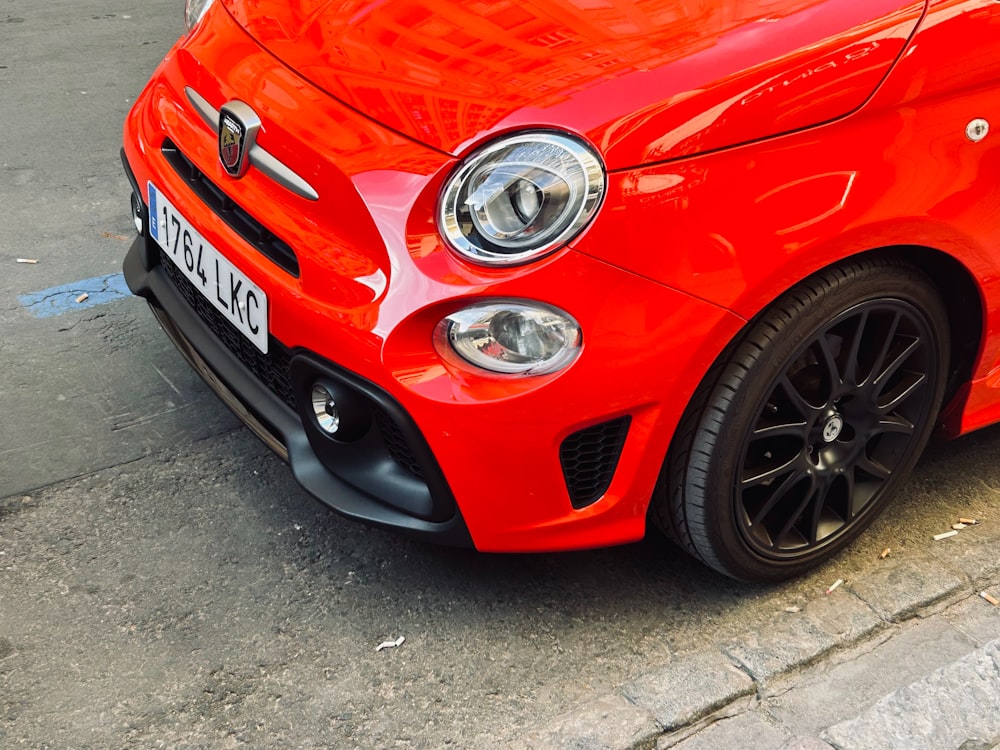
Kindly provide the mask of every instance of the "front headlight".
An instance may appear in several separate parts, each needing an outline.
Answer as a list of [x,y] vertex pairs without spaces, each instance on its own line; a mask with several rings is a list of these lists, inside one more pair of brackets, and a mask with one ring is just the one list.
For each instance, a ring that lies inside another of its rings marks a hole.
[[547,132],[521,134],[501,139],[472,154],[448,181],[442,194],[439,217],[442,234],[449,244],[463,256],[474,262],[491,265],[512,265],[532,260],[554,251],[570,242],[591,220],[599,207],[605,191],[605,171],[599,158],[583,143],[567,135]]
[[190,31],[202,18],[214,1],[215,0],[185,0],[185,20],[186,28]]
[[466,362],[491,372],[512,375],[536,375],[554,372],[566,367],[575,360],[582,346],[582,335],[578,323],[566,313],[549,306],[522,300],[503,300],[475,304],[445,317],[435,329],[435,344],[440,354],[447,359],[456,354]]

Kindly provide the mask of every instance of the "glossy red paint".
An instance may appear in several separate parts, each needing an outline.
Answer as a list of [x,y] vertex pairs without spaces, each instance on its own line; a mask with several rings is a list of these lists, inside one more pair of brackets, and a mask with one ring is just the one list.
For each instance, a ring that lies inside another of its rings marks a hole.
[[[151,180],[199,230],[269,296],[271,335],[286,347],[316,353],[386,392],[411,417],[438,464],[477,549],[513,552],[591,547],[634,541],[645,533],[647,507],[679,420],[714,362],[754,317],[801,279],[845,259],[890,247],[939,278],[954,313],[955,377],[944,430],[952,436],[1000,418],[1000,138],[971,143],[964,128],[976,116],[1000,123],[1000,4],[983,0],[806,0],[682,2],[531,0],[504,3],[223,0],[167,56],[125,122],[124,153],[141,192]],[[436,220],[439,191],[461,158],[493,136],[522,129],[559,128],[593,144],[609,169],[606,199],[594,222],[567,248],[532,264],[500,269],[477,266],[455,255],[441,239]],[[584,349],[576,364],[557,374],[510,379],[445,362],[432,345],[434,328],[444,316],[484,297],[539,300],[572,314],[583,330]],[[229,179],[218,160],[216,131],[196,112],[188,88],[217,108],[234,99],[249,103],[263,122],[258,144],[316,188],[319,200],[303,199],[252,167],[243,179]],[[602,498],[582,509],[571,507],[559,447],[572,432],[624,416],[632,419],[613,479]],[[300,269],[293,277],[253,249],[199,199],[161,151],[165,138],[260,223],[297,251]]]
[[572,128],[598,146],[611,170],[728,146],[834,119],[862,105],[902,51],[924,9],[922,0],[730,2],[486,3],[474,6],[460,0],[333,3],[226,0],[225,5],[248,32],[282,60],[327,92],[385,125],[445,152],[458,153],[496,133],[527,127]]

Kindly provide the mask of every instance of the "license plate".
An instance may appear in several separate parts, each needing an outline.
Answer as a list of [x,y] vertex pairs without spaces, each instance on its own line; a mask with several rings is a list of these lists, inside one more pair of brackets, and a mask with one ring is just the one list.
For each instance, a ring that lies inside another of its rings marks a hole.
[[207,241],[155,186],[150,182],[148,186],[150,213],[150,234],[167,256],[204,297],[232,323],[235,328],[255,345],[262,353],[267,353],[268,341],[267,321],[268,315],[266,294]]

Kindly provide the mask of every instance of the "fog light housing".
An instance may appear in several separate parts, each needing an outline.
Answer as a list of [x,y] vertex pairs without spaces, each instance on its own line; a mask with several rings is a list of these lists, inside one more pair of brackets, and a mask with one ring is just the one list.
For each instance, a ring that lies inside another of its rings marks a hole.
[[527,376],[553,373],[568,367],[577,357],[582,347],[582,333],[578,323],[568,314],[551,306],[522,300],[498,300],[472,305],[445,317],[435,328],[435,345],[439,354],[448,360],[455,361],[455,355],[463,362],[497,374]]
[[368,409],[357,396],[325,379],[314,381],[310,391],[310,410],[313,420],[313,426],[320,434],[341,442],[356,440],[363,436],[371,426],[371,416]]

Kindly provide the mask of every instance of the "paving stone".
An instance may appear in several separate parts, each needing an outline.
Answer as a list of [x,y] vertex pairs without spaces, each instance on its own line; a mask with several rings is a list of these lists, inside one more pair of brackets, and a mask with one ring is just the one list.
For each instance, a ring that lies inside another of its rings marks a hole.
[[712,649],[687,655],[624,686],[623,693],[635,704],[650,711],[660,725],[667,731],[689,724],[739,698],[756,692],[754,684],[749,676],[735,667],[729,658],[719,651]]
[[741,665],[757,681],[763,683],[781,674],[808,663],[834,647],[837,642],[834,636],[825,632],[804,618],[791,614],[786,617],[776,618],[759,633],[748,633],[739,641],[730,642],[723,650]]
[[966,528],[958,535],[933,546],[929,551],[931,555],[963,573],[973,581],[987,581],[997,579],[1000,574],[1000,557],[997,553],[1000,536],[993,531],[994,522],[987,522]]
[[991,740],[984,740],[977,738],[970,739],[962,743],[958,750],[997,750],[1000,746],[1000,736],[999,736]]
[[901,621],[913,615],[919,610],[943,600],[970,585],[964,578],[931,556],[916,554],[887,560],[884,565],[866,574],[861,580],[847,583],[850,589],[882,617],[888,621]]
[[[714,723],[674,745],[669,737],[660,738],[656,746],[657,750],[719,750],[725,748],[754,748],[754,750],[776,750],[786,744],[792,738],[787,730],[768,723],[755,713],[748,713],[729,719],[725,719]],[[825,746],[824,750],[830,750],[829,746]]]
[[883,698],[859,716],[829,728],[820,736],[839,750],[938,750],[945,748],[975,747],[986,739],[1000,737],[1000,639]]
[[762,709],[795,732],[801,734],[817,734],[826,727],[855,716],[892,691],[905,686],[962,657],[974,650],[978,645],[942,618],[934,618],[903,628],[879,644],[865,643],[840,656],[846,660],[834,665],[826,663],[817,666],[788,692],[765,699]]
[[837,590],[829,595],[816,598],[806,603],[800,613],[784,613],[793,616],[798,616],[813,624],[817,629],[832,636],[837,647],[857,642],[881,628],[885,627],[885,622],[871,607],[848,591]]
[[625,750],[641,744],[647,746],[652,744],[661,731],[651,715],[646,711],[619,695],[608,695],[589,704],[584,705],[536,730],[527,733],[508,745],[509,750]]
[[816,737],[804,736],[806,737],[794,737],[785,742],[778,750],[832,750],[832,746]]
[[[979,596],[977,589],[976,593],[949,608],[944,614],[944,618],[957,629],[976,642],[977,646],[983,646],[992,641],[1000,638],[1000,608],[990,604]],[[1000,597],[1000,586],[990,589],[996,596]]]
[[763,683],[791,670],[809,663],[830,650],[857,642],[885,625],[884,620],[865,603],[845,590],[838,590],[827,596],[810,601],[798,613],[781,612],[757,633],[748,633],[741,640],[730,642],[723,650],[738,663],[755,679]]

